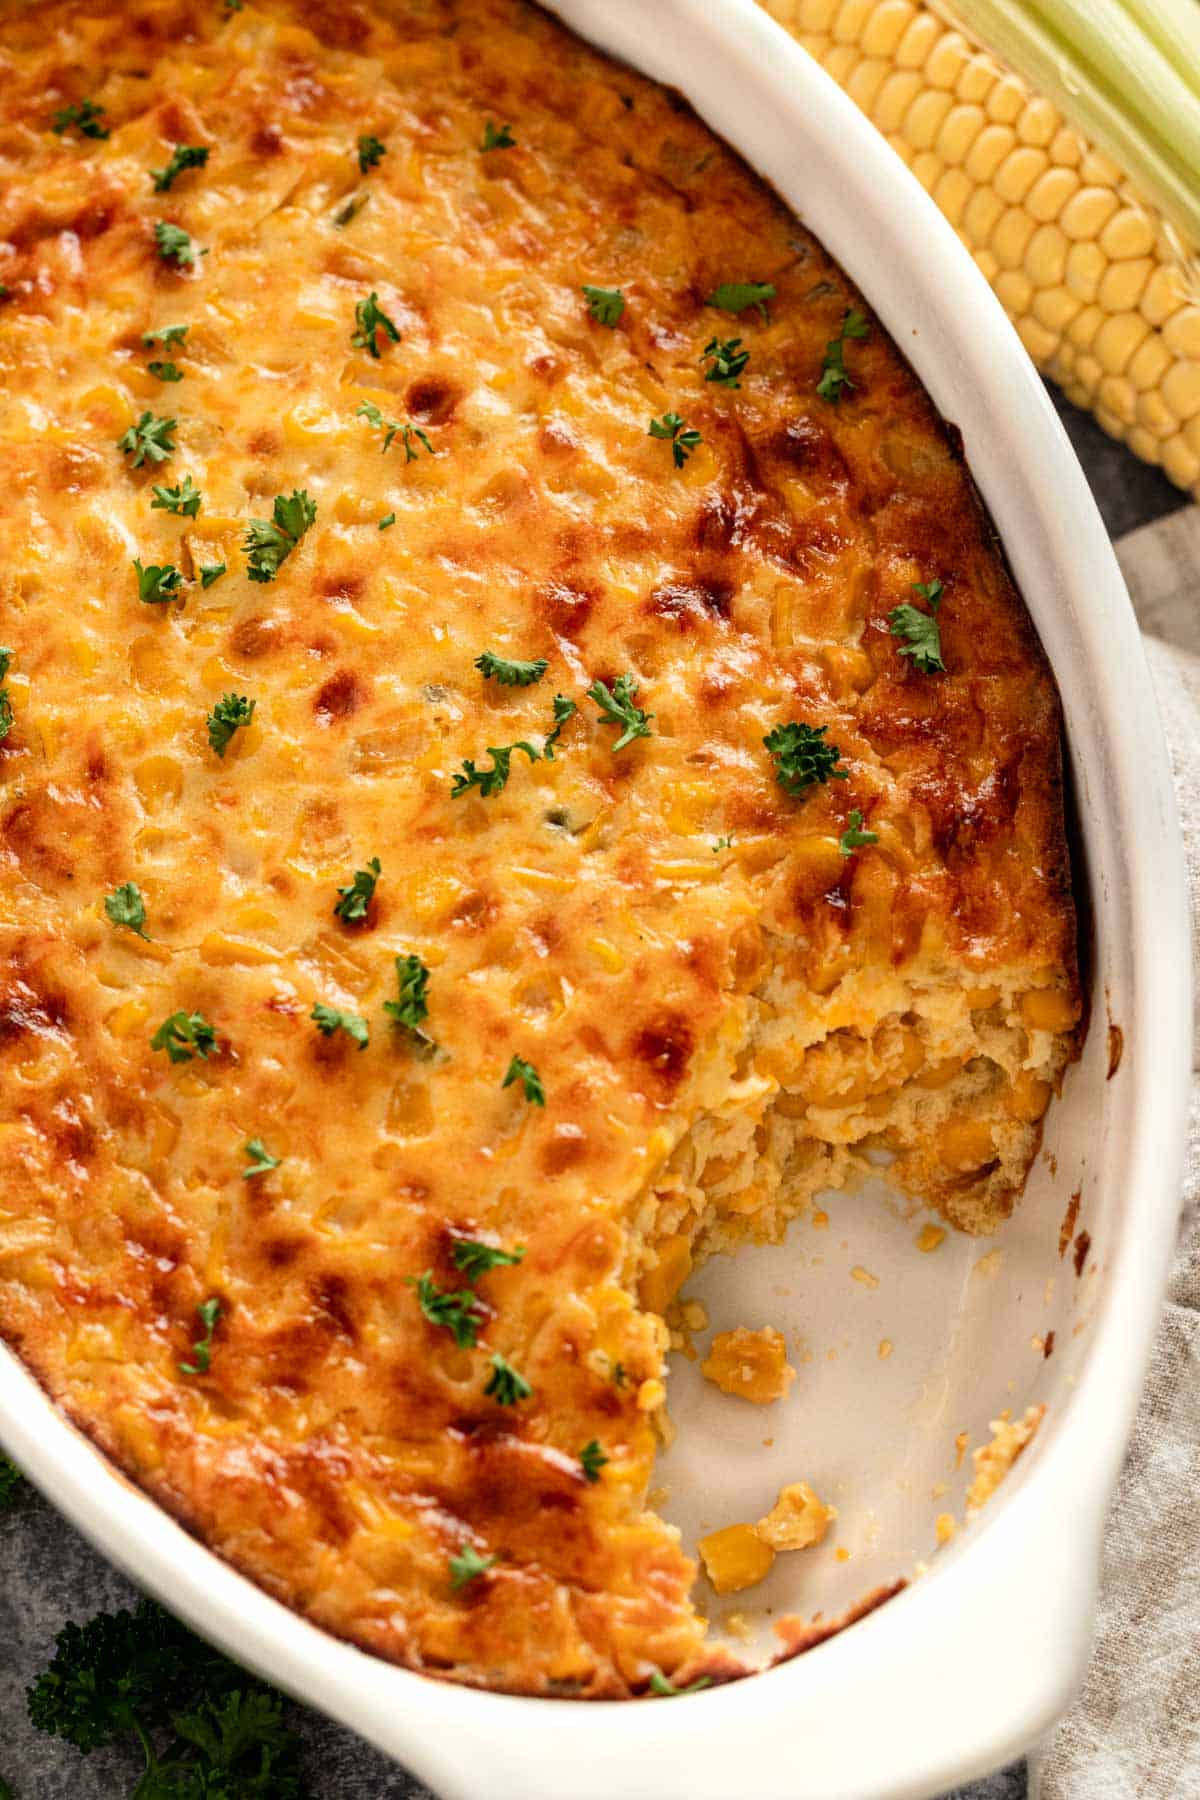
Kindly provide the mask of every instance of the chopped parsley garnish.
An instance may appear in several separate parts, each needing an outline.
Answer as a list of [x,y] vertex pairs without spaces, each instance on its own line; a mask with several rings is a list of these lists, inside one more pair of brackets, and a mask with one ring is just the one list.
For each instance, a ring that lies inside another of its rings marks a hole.
[[105,897],[104,906],[107,917],[115,925],[128,929],[147,942],[151,941],[144,929],[146,911],[142,894],[136,884],[129,882],[117,887]]
[[428,1270],[418,1279],[409,1278],[410,1285],[414,1286],[422,1313],[434,1326],[451,1331],[457,1347],[467,1349],[477,1346],[479,1330],[487,1316],[483,1301],[471,1288],[460,1290],[441,1290],[433,1280],[432,1271]]
[[585,1479],[590,1483],[597,1483],[600,1478],[600,1471],[610,1460],[604,1453],[597,1439],[591,1439],[579,1453],[579,1460]]
[[732,848],[734,843],[732,836],[723,836],[716,839],[712,846],[713,853],[716,854],[723,850]]
[[845,348],[847,340],[863,340],[870,334],[866,316],[855,308],[846,312],[839,334],[828,342],[823,359],[821,375],[816,390],[820,397],[833,404],[838,404],[845,388],[853,389],[856,385],[845,368]]
[[542,753],[545,760],[554,760],[554,746],[557,742],[565,725],[578,711],[578,706],[574,701],[560,694],[556,694],[553,700],[553,728],[544,740]]
[[177,429],[177,419],[158,417],[145,410],[135,425],[129,428],[117,442],[117,447],[123,454],[132,456],[132,468],[138,468],[148,461],[153,464],[165,462],[174,452],[176,447],[171,434]]
[[669,411],[649,423],[648,436],[671,441],[673,458],[676,467],[682,469],[695,448],[702,442],[702,434],[694,428],[687,427],[682,417],[673,411]]
[[225,14],[232,15],[241,11],[244,9],[244,0],[223,0]]
[[511,660],[500,657],[490,651],[484,651],[476,660],[474,665],[486,679],[494,679],[501,685],[523,687],[529,686],[539,681],[548,669],[548,660],[541,658],[529,661]]
[[382,517],[379,522],[378,529],[382,531],[391,527],[396,523],[396,513],[392,511]]
[[148,349],[158,342],[165,350],[182,345],[190,327],[186,324],[169,326],[142,334],[142,343]]
[[944,672],[938,616],[944,591],[942,581],[936,579],[929,583],[912,583],[913,591],[928,603],[931,612],[926,613],[909,603],[898,605],[889,614],[890,631],[895,638],[905,640],[899,651],[899,655],[911,658],[913,667],[923,674]]
[[211,748],[221,758],[237,730],[250,724],[257,702],[245,696],[230,692],[223,696],[206,719],[207,731]]
[[377,292],[372,291],[366,299],[358,302],[355,308],[356,329],[351,338],[352,346],[366,350],[374,359],[379,359],[380,352],[375,336],[380,329],[392,343],[400,342],[400,333],[394,323],[379,304]]
[[485,125],[484,134],[481,146],[483,153],[516,146],[516,140],[509,125],[497,126],[489,119]]
[[188,1013],[181,1010],[170,1015],[160,1026],[149,1042],[153,1050],[165,1050],[171,1063],[189,1062],[197,1056],[206,1061],[217,1047],[217,1031],[199,1012]]
[[850,812],[848,826],[839,839],[839,850],[842,856],[848,858],[857,848],[873,844],[878,842],[878,834],[863,828],[863,816],[860,810],[855,809]]
[[721,341],[715,335],[705,346],[700,360],[710,360],[710,365],[705,375],[705,380],[732,388],[740,388],[739,377],[744,371],[749,360],[749,352],[741,349],[742,339],[738,337]]
[[627,1373],[622,1362],[618,1360],[613,1366],[612,1371],[612,1379],[615,1386],[622,1388],[626,1385],[627,1379]]
[[158,361],[152,360],[147,364],[148,372],[160,380],[169,383],[179,382],[184,378],[183,373],[173,361]]
[[169,263],[173,262],[177,267],[193,267],[195,262],[195,251],[191,237],[183,228],[165,221],[157,221],[154,228],[156,247],[161,260]]
[[687,1686],[681,1688],[676,1686],[657,1669],[652,1672],[649,1682],[649,1691],[660,1697],[673,1697],[700,1691],[711,1685],[711,1678],[703,1675]]
[[360,172],[365,173],[378,164],[387,152],[386,147],[377,136],[370,134],[361,134],[357,141],[357,153]]
[[482,798],[492,797],[504,788],[509,778],[511,758],[515,751],[521,750],[532,763],[540,760],[539,752],[526,741],[522,740],[508,746],[500,747],[487,746],[487,753],[494,759],[491,769],[478,769],[473,759],[464,759],[461,771],[454,773],[451,790],[452,797],[460,797],[477,787]]
[[173,565],[151,565],[143,567],[139,559],[134,559],[133,566],[137,576],[139,599],[147,604],[164,604],[179,597],[182,586],[181,572]]
[[400,1026],[411,1033],[425,1046],[432,1046],[432,1041],[422,1028],[428,1014],[427,991],[431,972],[416,954],[395,957],[395,966],[398,983],[398,999],[383,1002],[383,1011]]
[[341,1029],[357,1044],[360,1051],[367,1049],[369,1038],[369,1029],[367,1021],[358,1015],[334,1008],[323,1002],[316,1002],[309,1018],[324,1036],[332,1036]]
[[451,1253],[455,1268],[466,1275],[468,1282],[473,1286],[483,1275],[498,1267],[515,1265],[524,1259],[525,1246],[518,1246],[511,1252],[492,1247],[476,1240],[459,1240],[454,1242]]
[[752,307],[757,307],[765,322],[768,318],[766,303],[776,297],[776,287],[770,283],[740,282],[721,283],[708,297],[706,304],[734,315]]
[[182,1373],[190,1375],[200,1375],[209,1373],[215,1329],[221,1313],[221,1304],[218,1298],[213,1297],[198,1305],[195,1309],[204,1327],[204,1335],[192,1344],[194,1363],[180,1363],[179,1367]]
[[207,163],[210,153],[208,146],[177,144],[174,148],[169,162],[164,168],[150,171],[155,192],[169,191],[178,175],[188,169],[202,167]]
[[339,899],[333,909],[335,915],[347,922],[355,922],[365,918],[381,872],[380,858],[376,857],[369,860],[365,869],[356,870],[349,885],[337,888]]
[[334,216],[334,223],[340,228],[349,224],[366,205],[370,196],[366,193],[351,196]]
[[456,1593],[491,1569],[499,1560],[498,1556],[481,1557],[472,1545],[466,1545],[461,1552],[450,1559],[450,1590]]
[[82,137],[98,140],[108,139],[110,131],[100,123],[106,111],[105,106],[86,99],[79,103],[71,104],[53,114],[51,129],[55,134],[62,135],[72,128],[76,128]]
[[209,589],[226,571],[227,565],[223,562],[217,564],[207,565],[199,565],[199,572],[202,589]]
[[788,722],[777,727],[762,740],[774,761],[777,781],[789,795],[800,798],[814,785],[825,783],[831,779],[848,779],[848,771],[837,767],[841,753],[837,746],[824,742],[827,726],[813,727],[803,722]]
[[243,1179],[252,1180],[269,1173],[280,1166],[281,1159],[271,1155],[260,1138],[255,1137],[247,1141],[243,1147],[244,1154],[251,1159],[248,1165],[242,1172]]
[[[14,721],[10,692],[6,687],[0,686],[0,742],[7,738]],[[7,675],[14,653],[10,648],[0,646],[0,683],[3,683]]]
[[418,440],[428,454],[434,454],[432,445],[426,433],[421,429],[398,421],[385,418],[378,406],[370,402],[364,402],[356,410],[355,416],[363,416],[375,427],[386,430],[382,450],[385,454],[396,436],[400,434],[407,464],[418,459],[418,451],[413,448],[413,439]]
[[587,696],[600,708],[603,723],[623,726],[622,731],[611,747],[614,755],[637,738],[650,736],[649,720],[655,716],[634,704],[640,686],[631,673],[615,678],[611,688],[598,678],[587,691]]
[[611,328],[616,327],[622,318],[626,303],[622,291],[584,284],[581,290],[585,297],[590,315],[596,323]]
[[526,1101],[541,1107],[545,1107],[545,1090],[539,1074],[533,1064],[518,1055],[513,1055],[502,1083],[504,1089],[519,1081],[522,1085]]
[[202,500],[202,493],[194,484],[189,474],[184,476],[183,482],[172,488],[156,484],[152,489],[153,495],[151,509],[164,510],[172,514],[194,518],[198,515]]
[[485,1396],[494,1398],[500,1406],[510,1406],[530,1397],[533,1391],[531,1386],[498,1351],[491,1356],[492,1373],[484,1390]]
[[310,500],[305,490],[294,490],[290,496],[279,495],[274,499],[272,520],[254,519],[250,521],[242,546],[247,553],[247,573],[250,580],[261,583],[268,583],[277,576],[280,566],[292,552],[314,522],[317,510],[316,502]]

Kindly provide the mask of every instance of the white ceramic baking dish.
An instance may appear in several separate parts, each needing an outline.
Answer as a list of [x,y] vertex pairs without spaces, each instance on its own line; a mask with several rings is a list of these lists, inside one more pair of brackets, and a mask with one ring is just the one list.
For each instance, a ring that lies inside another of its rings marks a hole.
[[[1094,935],[1093,1022],[1083,1062],[1070,1074],[1022,1208],[996,1246],[950,1237],[932,1257],[914,1252],[912,1221],[870,1193],[831,1199],[828,1231],[797,1225],[785,1246],[710,1263],[698,1284],[716,1324],[773,1322],[790,1331],[805,1363],[791,1401],[769,1417],[713,1393],[683,1361],[672,1379],[680,1439],[664,1463],[668,1507],[685,1532],[765,1511],[781,1479],[808,1478],[841,1508],[837,1537],[819,1551],[779,1559],[763,1604],[828,1615],[931,1553],[935,1512],[960,1512],[966,1470],[955,1471],[955,1434],[980,1442],[994,1413],[1044,1399],[1049,1409],[1039,1438],[981,1517],[905,1593],[837,1638],[756,1678],[669,1702],[618,1705],[519,1700],[425,1680],[333,1641],[224,1566],[114,1471],[57,1415],[14,1357],[0,1352],[0,1439],[61,1510],[143,1586],[245,1663],[366,1735],[450,1800],[837,1800],[930,1795],[1023,1750],[1063,1706],[1086,1661],[1102,1521],[1140,1385],[1174,1228],[1190,1055],[1185,883],[1169,770],[1134,620],[1100,518],[1040,383],[986,283],[924,192],[846,97],[751,0],[558,0],[553,10],[591,40],[674,87],[771,182],[856,280],[947,418],[955,422],[1061,684]],[[1074,1190],[1093,1246],[1082,1277],[1058,1253],[1059,1221]],[[1109,1080],[1107,1026],[1121,1027],[1125,1055]]]

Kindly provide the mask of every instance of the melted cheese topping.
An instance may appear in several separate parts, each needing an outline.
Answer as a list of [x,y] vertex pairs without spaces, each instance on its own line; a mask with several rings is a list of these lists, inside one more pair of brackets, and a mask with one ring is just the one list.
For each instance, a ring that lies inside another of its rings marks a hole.
[[[996,1223],[1019,1191],[1077,1012],[1054,687],[955,447],[880,327],[846,345],[853,384],[836,407],[816,395],[825,348],[858,296],[773,196],[671,96],[595,54],[518,0],[251,0],[234,14],[180,0],[10,6],[0,36],[0,617],[14,725],[0,747],[0,1326],[73,1419],[216,1550],[326,1627],[410,1665],[518,1690],[620,1694],[720,1666],[687,1599],[694,1565],[646,1504],[672,1299],[696,1257],[748,1230],[774,1236],[813,1192],[887,1151],[897,1180],[970,1228]],[[451,1248],[466,1237],[525,1253],[479,1278],[475,1349],[422,1313],[414,1279],[462,1289]],[[789,798],[762,739],[790,719],[826,727],[848,777]],[[245,530],[296,488],[316,502],[315,522],[269,584],[246,579]],[[888,614],[937,578],[946,674],[924,676],[899,655]],[[552,759],[517,752],[502,792],[451,797],[454,771],[520,739],[541,753],[555,693],[577,703]],[[383,1012],[406,955],[428,967],[430,1056]],[[631,674],[652,731],[619,751],[587,688]],[[203,1014],[217,1051],[174,1063],[150,1039],[175,1012]],[[167,461],[135,470],[117,442],[146,412],[176,420]],[[473,664],[483,650],[549,663],[535,686],[486,683]],[[719,282],[772,282],[770,310],[730,316],[704,304]],[[383,873],[363,921],[336,918],[337,889],[377,856]],[[52,113],[87,96],[104,107],[105,139],[50,131]],[[132,880],[145,896],[147,940],[106,917],[105,894]],[[230,692],[256,704],[219,759],[205,717]],[[703,379],[713,335],[750,351],[736,390]],[[152,487],[190,477],[204,498],[194,519],[151,508]],[[648,422],[671,410],[702,436],[682,469]],[[176,601],[142,602],[132,560],[181,571]],[[373,293],[400,335],[354,346],[355,307]],[[187,1375],[200,1303],[220,1302],[209,1370]],[[318,1001],[366,1020],[370,1044],[315,1029]],[[532,1389],[513,1405],[484,1392],[498,1352]],[[176,142],[210,147],[209,162],[154,190]],[[581,283],[624,291],[616,329],[590,318]],[[502,1080],[515,1054],[540,1072],[545,1108]],[[191,234],[192,267],[158,255],[156,221]],[[428,436],[385,448],[362,403]],[[856,808],[878,841],[844,857],[838,842]],[[455,1588],[449,1562],[469,1548],[495,1565]],[[143,333],[186,323],[182,346],[146,348]],[[387,155],[360,173],[356,139],[369,131]],[[481,150],[487,123],[510,125],[515,147]],[[247,1139],[281,1160],[247,1180]],[[589,1480],[580,1452],[595,1439],[607,1460]]]

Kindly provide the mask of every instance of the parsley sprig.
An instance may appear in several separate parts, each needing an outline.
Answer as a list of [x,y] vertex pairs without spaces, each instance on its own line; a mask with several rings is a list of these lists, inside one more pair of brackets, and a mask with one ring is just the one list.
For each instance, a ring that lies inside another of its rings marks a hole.
[[677,468],[682,469],[695,449],[703,440],[699,430],[688,427],[682,416],[673,411],[667,411],[660,417],[651,420],[647,433],[652,437],[670,441],[674,463]]
[[335,1008],[323,1002],[316,1002],[309,1017],[324,1036],[329,1037],[341,1030],[356,1043],[360,1052],[367,1048],[369,1041],[369,1027],[367,1021],[357,1014]]
[[430,1323],[451,1333],[457,1346],[464,1349],[476,1348],[478,1334],[487,1317],[487,1310],[481,1298],[470,1288],[458,1290],[443,1290],[434,1282],[432,1270],[427,1270],[420,1278],[408,1278],[410,1284],[415,1288],[420,1309]]
[[223,696],[206,719],[207,731],[210,745],[217,756],[223,759],[227,748],[236,731],[250,724],[258,702],[232,692]]
[[483,153],[516,146],[516,139],[509,124],[498,126],[489,119],[485,124],[483,139],[480,147]]
[[365,174],[373,167],[377,165],[387,152],[387,148],[378,137],[372,134],[361,134],[357,141],[357,155],[360,172]]
[[[0,743],[8,736],[14,722],[14,717],[11,700],[11,696],[6,686],[0,686]],[[10,648],[0,646],[0,684],[4,682],[8,673],[14,653]]]
[[590,1483],[597,1483],[600,1479],[600,1471],[610,1460],[604,1452],[598,1440],[592,1439],[582,1449],[579,1454],[580,1465],[585,1478]]
[[366,868],[355,871],[349,884],[337,889],[339,897],[333,908],[334,915],[349,923],[360,921],[366,917],[381,871],[380,858],[374,857],[368,861]]
[[394,958],[398,985],[398,996],[396,1000],[383,1002],[383,1010],[393,1021],[427,1048],[433,1048],[433,1041],[424,1030],[424,1022],[428,1016],[427,990],[431,977],[430,970],[417,955],[411,953]]
[[380,305],[377,292],[372,291],[366,299],[358,302],[355,308],[356,328],[351,338],[352,346],[366,350],[375,359],[381,358],[376,334],[381,330],[392,343],[399,343],[401,334],[394,323]]
[[866,316],[855,308],[846,311],[839,334],[828,342],[824,355],[821,374],[816,391],[820,397],[833,404],[839,403],[845,388],[853,389],[857,385],[850,376],[845,366],[845,348],[848,340],[863,340],[870,334]]
[[253,1180],[271,1172],[280,1166],[281,1159],[272,1155],[267,1149],[261,1138],[256,1137],[246,1141],[243,1147],[243,1152],[250,1160],[248,1164],[242,1171],[243,1180]]
[[174,487],[155,485],[152,490],[151,510],[163,510],[175,515],[195,518],[198,514],[202,501],[202,492],[195,486],[190,475],[185,475],[182,482]]
[[509,780],[511,759],[516,751],[522,751],[533,764],[541,759],[538,751],[527,741],[521,740],[506,747],[487,746],[487,753],[494,759],[491,769],[477,767],[475,761],[469,758],[463,760],[461,770],[456,772],[452,778],[451,797],[461,797],[477,787],[482,798],[489,798],[503,790]]
[[199,565],[198,571],[200,576],[202,589],[207,590],[223,575],[227,572],[227,565],[223,562],[217,564]]
[[474,665],[486,679],[493,679],[501,685],[523,687],[534,684],[540,680],[548,668],[548,661],[543,658],[527,661],[505,659],[490,651],[484,651],[476,660]]
[[[283,1699],[191,1633],[152,1602],[144,1599],[134,1612],[100,1613],[81,1625],[71,1622],[58,1634],[54,1658],[28,1690],[28,1713],[36,1729],[62,1738],[84,1753],[126,1743],[140,1745],[145,1766],[130,1797],[139,1800],[231,1800],[299,1800],[306,1791],[300,1772],[298,1740],[284,1723]],[[105,1791],[126,1793],[126,1783],[108,1783]]]
[[554,746],[558,742],[565,724],[579,711],[576,702],[561,694],[556,694],[552,702],[553,716],[552,730],[544,737],[542,753],[544,760],[554,761]]
[[200,1375],[209,1373],[215,1330],[222,1311],[220,1300],[212,1296],[195,1309],[205,1329],[203,1336],[192,1344],[194,1363],[179,1363],[181,1373],[191,1375]]
[[172,435],[177,427],[177,419],[156,416],[147,410],[117,441],[117,448],[125,455],[130,456],[132,468],[141,468],[147,461],[156,465],[166,461],[174,452],[176,447]]
[[545,1108],[546,1100],[544,1085],[534,1064],[514,1053],[502,1083],[502,1089],[506,1089],[515,1083],[520,1081],[526,1102]]
[[626,304],[622,291],[584,284],[581,290],[586,300],[590,316],[597,324],[613,329],[620,323]]
[[210,149],[206,146],[178,144],[174,147],[170,160],[164,168],[150,171],[155,192],[164,192],[169,190],[178,176],[187,169],[203,167],[209,159]]
[[749,352],[741,348],[743,340],[739,337],[721,340],[714,336],[705,346],[701,356],[701,361],[708,360],[710,365],[705,374],[704,380],[731,388],[740,388],[739,378],[749,362]]
[[652,736],[648,723],[655,715],[638,707],[635,700],[640,687],[633,675],[628,673],[616,678],[610,688],[602,679],[596,679],[586,694],[600,709],[603,723],[622,726],[622,731],[611,747],[614,755],[638,738]]
[[139,599],[148,604],[165,604],[180,597],[182,586],[182,574],[173,564],[143,566],[138,558],[132,562],[137,579]]
[[789,722],[778,726],[762,740],[774,762],[777,782],[790,796],[802,798],[813,786],[826,783],[831,779],[848,779],[849,771],[837,767],[841,754],[839,747],[824,741],[828,726],[813,727],[805,722]]
[[250,580],[265,584],[275,579],[282,564],[297,546],[314,522],[317,510],[316,503],[308,498],[307,490],[294,490],[290,496],[279,495],[274,499],[272,520],[251,519],[242,546],[247,554],[247,573]]
[[525,1256],[525,1246],[519,1245],[509,1252],[477,1240],[459,1239],[453,1243],[451,1254],[455,1268],[465,1275],[470,1285],[474,1286],[481,1276],[498,1267],[518,1265]]
[[197,1056],[206,1061],[216,1049],[218,1039],[216,1029],[198,1012],[187,1012],[180,1010],[172,1014],[163,1022],[150,1040],[152,1050],[165,1050],[170,1061],[174,1064],[187,1063]]
[[859,809],[850,811],[847,829],[839,837],[839,851],[843,857],[849,858],[857,848],[878,843],[878,834],[863,828],[863,814]]
[[945,672],[940,635],[939,613],[944,591],[942,582],[937,578],[929,583],[912,583],[912,590],[929,605],[930,611],[925,612],[909,603],[901,603],[889,613],[890,632],[895,638],[904,640],[898,653],[911,659],[913,667],[923,674]]
[[147,942],[152,941],[144,929],[146,911],[143,897],[136,883],[128,882],[118,886],[105,897],[104,908],[109,921],[116,926],[126,928]]
[[466,1544],[462,1550],[450,1559],[450,1590],[456,1593],[483,1575],[499,1562],[497,1554],[482,1558],[472,1545]]
[[104,105],[85,98],[82,102],[72,104],[54,113],[50,130],[61,136],[74,127],[81,136],[95,140],[107,139],[110,135],[110,130],[102,125],[101,121],[106,112]]
[[142,345],[149,349],[158,342],[165,350],[182,346],[190,328],[188,324],[177,324],[142,333]]
[[738,314],[752,307],[758,308],[764,321],[769,320],[766,303],[776,298],[776,287],[770,283],[742,282],[721,283],[708,297],[706,304],[732,314]]
[[512,1406],[532,1395],[532,1387],[508,1361],[501,1353],[495,1352],[490,1359],[492,1373],[484,1390],[485,1396],[494,1398],[500,1406]]
[[381,451],[386,452],[399,433],[405,453],[406,463],[417,461],[419,453],[413,446],[414,440],[419,441],[428,454],[434,455],[433,447],[425,431],[411,424],[385,418],[379,407],[371,402],[363,402],[356,410],[355,416],[365,417],[371,425],[386,431]]
[[151,360],[147,365],[148,372],[156,378],[167,383],[175,383],[180,381],[184,378],[182,370],[172,361]]
[[154,228],[155,243],[160,258],[163,262],[171,263],[180,268],[191,268],[195,265],[196,253],[192,239],[185,229],[167,221],[156,221]]

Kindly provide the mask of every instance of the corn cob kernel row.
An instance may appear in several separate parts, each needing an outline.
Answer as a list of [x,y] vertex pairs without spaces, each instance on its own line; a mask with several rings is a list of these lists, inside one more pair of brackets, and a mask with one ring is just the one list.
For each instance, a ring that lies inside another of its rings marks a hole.
[[1200,499],[1200,289],[1186,244],[1137,196],[1115,163],[1065,120],[1058,110],[918,0],[758,0],[833,76],[902,157],[958,232],[1006,309],[1037,367],[1113,435]]

